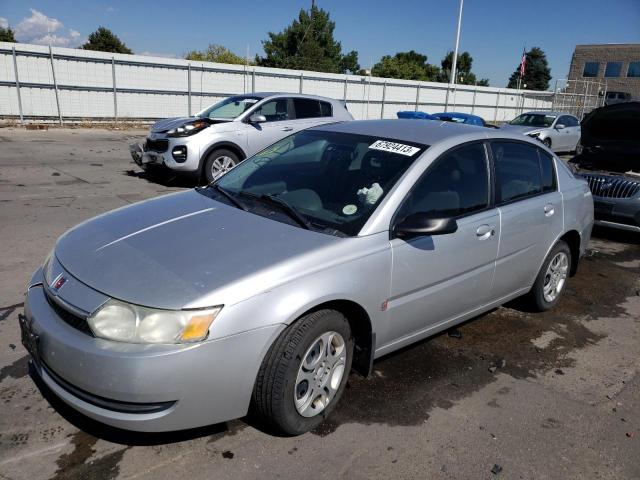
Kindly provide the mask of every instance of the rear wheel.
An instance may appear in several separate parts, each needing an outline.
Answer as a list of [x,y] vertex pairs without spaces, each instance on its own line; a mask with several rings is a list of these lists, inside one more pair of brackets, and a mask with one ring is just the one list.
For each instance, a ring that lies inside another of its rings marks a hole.
[[546,311],[553,307],[558,301],[563,291],[570,272],[571,260],[571,252],[568,246],[564,241],[560,240],[552,249],[545,260],[533,286],[529,294],[529,299],[534,309],[538,311]]
[[257,377],[252,400],[252,412],[266,425],[288,435],[298,435],[313,429],[323,421],[333,409],[342,395],[351,368],[354,343],[348,321],[341,313],[333,310],[320,310],[304,316],[284,331],[271,347],[263,362]]
[[225,149],[217,149],[209,154],[204,162],[203,171],[203,176],[207,183],[211,183],[224,174],[236,166],[239,162],[238,156],[232,151]]

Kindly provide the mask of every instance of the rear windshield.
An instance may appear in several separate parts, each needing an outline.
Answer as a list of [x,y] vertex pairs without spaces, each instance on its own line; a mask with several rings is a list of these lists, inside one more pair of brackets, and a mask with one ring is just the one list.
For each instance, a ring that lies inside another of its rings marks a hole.
[[[285,138],[245,161],[218,180],[215,184],[249,206],[251,199],[263,196],[275,197],[284,201],[315,228],[319,230],[333,229],[345,235],[356,235],[388,193],[411,164],[427,149],[426,145],[417,143],[357,134],[316,130],[306,130]],[[257,208],[254,213],[261,213]]]

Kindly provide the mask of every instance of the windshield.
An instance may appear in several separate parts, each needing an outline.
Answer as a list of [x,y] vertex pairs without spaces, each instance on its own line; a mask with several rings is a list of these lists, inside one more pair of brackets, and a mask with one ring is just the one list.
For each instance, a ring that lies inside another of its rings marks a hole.
[[196,114],[196,117],[201,118],[232,119],[236,118],[262,99],[254,96],[234,96],[226,99],[211,106]]
[[259,201],[271,209],[279,202],[282,220],[294,224],[305,222],[307,227],[321,231],[332,230],[351,236],[356,235],[389,191],[413,162],[428,147],[416,143],[363,135],[315,130],[310,130],[297,133],[280,141],[245,161],[218,180],[209,190],[221,190],[232,195],[252,212],[267,215],[278,220],[271,212],[262,213],[259,207],[253,211],[252,207]]
[[509,123],[512,125],[522,126],[541,127],[547,128],[551,126],[555,120],[556,116],[550,115],[538,114],[534,114],[526,113],[528,114],[523,114],[517,117]]

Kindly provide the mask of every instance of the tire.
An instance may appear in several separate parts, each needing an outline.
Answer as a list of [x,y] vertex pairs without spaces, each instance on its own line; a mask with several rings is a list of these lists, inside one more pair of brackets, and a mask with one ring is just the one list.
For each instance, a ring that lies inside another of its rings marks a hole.
[[582,154],[583,152],[583,147],[580,140],[579,140],[576,145],[574,151],[575,156],[578,156]]
[[234,152],[227,149],[216,149],[207,155],[206,159],[203,166],[202,178],[209,184],[236,166],[240,161],[238,157]]
[[[560,240],[553,247],[544,262],[531,290],[528,295],[528,299],[532,308],[536,311],[542,312],[550,309],[557,303],[563,292],[571,269],[571,252],[568,246],[564,241]],[[557,272],[554,280],[552,269]],[[550,267],[552,263],[556,264],[555,268]],[[556,282],[555,286],[549,282]]]
[[[274,343],[265,357],[259,371],[253,391],[251,412],[254,418],[269,429],[285,435],[298,435],[314,429],[329,415],[339,400],[344,390],[352,364],[354,342],[347,319],[340,312],[325,309],[310,313],[302,317],[283,332]],[[320,340],[326,349],[315,348]],[[330,351],[335,355],[324,357],[324,354]],[[309,370],[305,368],[309,363],[315,368]],[[308,381],[304,377],[309,378],[313,384]]]
[[547,148],[551,149],[551,147],[552,143],[550,138],[546,138],[542,140],[542,142]]

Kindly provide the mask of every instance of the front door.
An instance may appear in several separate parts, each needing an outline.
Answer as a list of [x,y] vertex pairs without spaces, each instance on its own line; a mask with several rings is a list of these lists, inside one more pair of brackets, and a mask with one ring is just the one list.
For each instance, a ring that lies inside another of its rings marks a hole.
[[266,122],[258,123],[249,123],[247,131],[247,141],[248,147],[247,156],[251,156],[283,138],[295,132],[295,123],[292,111],[291,99],[287,98],[277,98],[266,102],[253,111],[250,115],[262,115],[266,118]]
[[414,213],[423,212],[438,218],[456,217],[458,230],[452,234],[424,236],[405,240],[393,237],[391,244],[393,258],[391,293],[388,305],[391,330],[386,338],[379,338],[381,346],[394,344],[422,334],[479,307],[487,302],[491,287],[500,234],[499,212],[493,207],[490,195],[490,177],[485,146],[482,142],[475,142],[452,149],[434,162],[410,192],[395,217],[397,222]]

